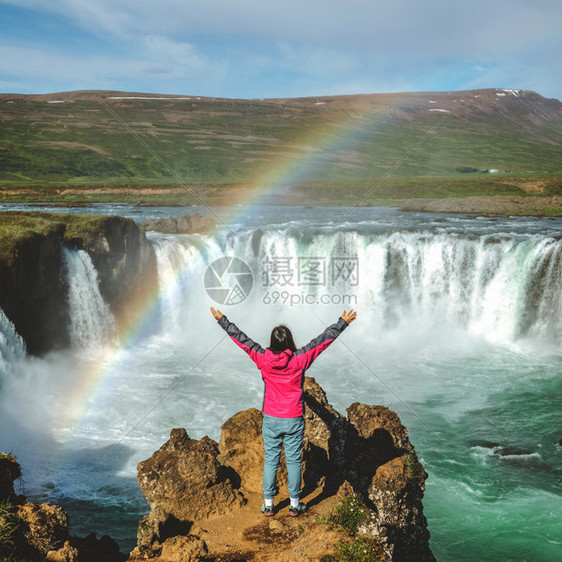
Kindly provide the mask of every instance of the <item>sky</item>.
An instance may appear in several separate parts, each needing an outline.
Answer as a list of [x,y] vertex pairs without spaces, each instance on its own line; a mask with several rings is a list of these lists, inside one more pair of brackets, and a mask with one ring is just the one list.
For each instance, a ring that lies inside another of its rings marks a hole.
[[533,90],[547,97],[562,99],[562,2],[556,0],[107,0],[0,0],[0,93],[40,93],[96,89],[248,99],[416,91],[445,91],[484,88],[507,88]]

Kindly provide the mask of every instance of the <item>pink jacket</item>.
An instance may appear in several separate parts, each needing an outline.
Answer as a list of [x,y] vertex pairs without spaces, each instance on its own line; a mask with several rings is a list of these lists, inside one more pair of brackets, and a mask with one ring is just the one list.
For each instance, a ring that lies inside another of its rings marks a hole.
[[325,350],[341,333],[349,325],[340,317],[336,323],[330,326],[321,334],[306,345],[294,352],[288,349],[278,354],[274,353],[268,349],[264,349],[257,343],[252,340],[224,315],[218,322],[236,344],[248,354],[260,370],[265,384],[265,391],[263,405],[263,412],[268,415],[283,418],[292,418],[304,415],[302,386],[304,381],[304,374],[321,352]]

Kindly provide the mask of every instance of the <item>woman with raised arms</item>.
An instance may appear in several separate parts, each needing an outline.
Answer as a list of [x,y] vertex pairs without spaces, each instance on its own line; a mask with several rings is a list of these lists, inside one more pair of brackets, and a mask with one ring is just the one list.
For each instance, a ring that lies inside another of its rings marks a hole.
[[354,310],[345,311],[339,319],[306,345],[297,349],[291,331],[283,324],[272,329],[269,348],[265,349],[251,339],[223,314],[211,307],[211,312],[220,325],[235,343],[247,353],[260,370],[265,385],[262,432],[264,447],[264,459],[263,482],[264,503],[261,509],[265,516],[275,515],[274,498],[277,491],[276,480],[281,451],[284,444],[290,500],[289,515],[295,517],[307,510],[305,505],[299,501],[301,490],[301,465],[304,431],[304,415],[303,392],[304,374],[321,352],[327,348],[358,315]]

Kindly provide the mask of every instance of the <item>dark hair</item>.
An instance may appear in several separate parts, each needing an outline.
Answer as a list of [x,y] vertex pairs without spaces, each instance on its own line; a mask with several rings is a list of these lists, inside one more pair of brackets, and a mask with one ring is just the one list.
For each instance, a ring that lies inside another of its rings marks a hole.
[[292,333],[288,327],[284,325],[279,325],[272,330],[269,349],[274,353],[280,353],[287,349],[289,349],[294,352],[297,350],[296,346],[294,342]]

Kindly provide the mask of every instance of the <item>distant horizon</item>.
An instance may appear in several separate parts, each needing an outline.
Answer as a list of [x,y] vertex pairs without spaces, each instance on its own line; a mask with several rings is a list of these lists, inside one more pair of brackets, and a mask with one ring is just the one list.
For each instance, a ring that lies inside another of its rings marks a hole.
[[178,98],[239,100],[250,101],[285,99],[337,98],[338,97],[352,97],[386,95],[431,94],[460,93],[467,92],[488,91],[523,92],[536,94],[546,99],[553,99],[562,103],[562,99],[554,97],[545,96],[540,92],[534,90],[526,89],[491,87],[476,88],[457,90],[427,90],[405,91],[371,92],[322,95],[324,94],[315,94],[304,96],[287,96],[238,98],[220,96],[208,96],[191,93],[184,94],[178,92],[168,93],[152,91],[139,91],[107,89],[87,89],[21,93],[21,92],[0,92],[0,96],[49,96],[69,94],[104,92],[135,95],[142,96],[163,96],[163,99],[174,99],[174,95]]

